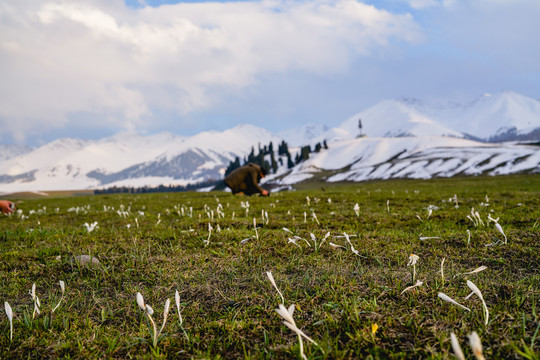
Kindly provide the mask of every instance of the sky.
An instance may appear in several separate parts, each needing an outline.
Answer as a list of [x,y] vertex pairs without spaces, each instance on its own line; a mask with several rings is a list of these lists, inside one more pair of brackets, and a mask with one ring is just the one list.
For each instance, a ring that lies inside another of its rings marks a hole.
[[0,5],[0,144],[14,143],[38,146],[63,137],[98,139],[124,131],[146,135],[165,132],[188,136],[207,130],[224,130],[241,123],[249,123],[276,132],[309,124],[336,126],[352,115],[385,100],[400,97],[470,101],[484,94],[510,90],[536,99],[540,99],[540,0],[311,0],[212,1],[144,0],[3,0]]

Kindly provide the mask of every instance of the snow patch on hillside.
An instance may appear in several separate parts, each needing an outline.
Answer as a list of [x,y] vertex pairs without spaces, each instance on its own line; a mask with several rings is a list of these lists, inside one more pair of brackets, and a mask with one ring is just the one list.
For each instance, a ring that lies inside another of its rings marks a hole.
[[281,185],[288,185],[311,178],[321,170],[336,172],[327,178],[328,182],[345,181],[360,181],[395,178],[415,178],[448,177],[458,175],[477,175],[482,174],[499,175],[520,172],[540,173],[540,147],[506,144],[489,144],[463,139],[443,137],[412,137],[408,138],[362,138],[344,141],[327,150],[314,154],[306,161],[295,167],[291,173],[276,182]]

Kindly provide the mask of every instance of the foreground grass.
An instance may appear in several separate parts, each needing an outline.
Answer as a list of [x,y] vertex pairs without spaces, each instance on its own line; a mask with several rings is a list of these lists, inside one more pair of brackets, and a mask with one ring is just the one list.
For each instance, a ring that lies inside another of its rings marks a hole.
[[[447,179],[424,181],[392,181],[328,187],[312,184],[310,190],[272,194],[270,198],[233,196],[225,193],[196,193],[87,196],[67,198],[27,199],[18,204],[23,216],[0,216],[0,300],[9,302],[14,312],[14,335],[10,342],[9,322],[3,311],[0,316],[0,358],[255,358],[282,359],[299,357],[298,340],[274,310],[282,300],[267,278],[266,271],[271,271],[287,305],[296,304],[294,318],[298,327],[319,344],[305,344],[306,356],[311,359],[386,358],[452,358],[450,333],[455,332],[467,357],[473,357],[466,336],[476,330],[482,341],[486,358],[538,358],[539,317],[537,308],[540,292],[540,176],[512,176],[508,177]],[[174,305],[157,347],[153,347],[146,319],[134,299],[138,291],[155,310],[154,318],[160,328],[166,298],[173,300],[176,289],[180,293],[183,325]],[[474,282],[482,292],[491,316],[486,326],[479,297],[464,298],[470,293],[466,280]],[[415,276],[424,284],[401,294],[412,283],[412,267],[406,265],[412,252],[419,256]],[[100,267],[80,266],[72,257],[84,254],[94,255],[102,262]],[[35,282],[43,311],[32,320],[34,304],[28,292]],[[471,309],[470,313],[437,297],[440,291]],[[60,299],[59,280],[66,282],[66,294],[57,311],[50,313]],[[498,219],[508,239],[508,244],[492,222],[488,224],[487,215]],[[486,225],[475,226],[469,218],[473,207]],[[284,227],[305,240],[289,243]],[[454,275],[474,270],[483,264],[488,269],[471,275]],[[89,233],[83,224],[98,221],[98,228]],[[342,234],[347,232],[358,254],[354,254]],[[310,232],[319,240],[317,246],[312,242]],[[357,202],[360,208],[358,216],[353,209]],[[327,231],[331,235],[320,245]]]

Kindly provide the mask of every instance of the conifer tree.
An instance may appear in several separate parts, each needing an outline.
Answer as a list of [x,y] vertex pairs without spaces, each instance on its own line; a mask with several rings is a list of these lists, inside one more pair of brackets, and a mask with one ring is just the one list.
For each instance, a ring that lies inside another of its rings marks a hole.
[[287,165],[288,169],[290,169],[294,167],[294,164],[292,160],[291,155],[288,151],[287,154]]
[[310,146],[308,145],[303,147],[302,146],[301,153],[301,161],[305,161],[309,159],[309,155],[311,151]]
[[271,167],[273,171],[273,173],[276,173],[278,169],[278,167],[277,163],[275,159],[274,152],[270,152],[271,158]]

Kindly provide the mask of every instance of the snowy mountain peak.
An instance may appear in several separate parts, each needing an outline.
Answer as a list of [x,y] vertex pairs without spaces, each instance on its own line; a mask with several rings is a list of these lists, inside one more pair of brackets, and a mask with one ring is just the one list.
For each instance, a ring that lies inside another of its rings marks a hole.
[[[63,138],[34,149],[4,146],[0,164],[0,183],[3,192],[46,190],[84,189],[117,186],[185,185],[213,179],[221,179],[228,164],[237,157],[244,159],[252,148],[256,150],[273,142],[275,150],[284,139],[291,148],[327,142],[330,148],[313,154],[308,161],[300,163],[291,170],[286,165],[277,174],[288,178],[289,183],[310,177],[309,173],[325,169],[336,173],[332,180],[363,180],[372,178],[450,176],[457,174],[529,172],[540,173],[540,152],[538,147],[506,144],[489,144],[463,139],[466,135],[477,139],[494,141],[540,139],[540,101],[506,90],[500,93],[483,95],[468,103],[444,102],[435,103],[413,98],[403,98],[383,101],[347,119],[339,126],[331,128],[324,125],[310,124],[275,135],[267,130],[250,124],[241,124],[224,131],[206,131],[187,138],[166,132],[148,136],[132,133],[122,133],[98,140]],[[337,174],[348,167],[351,173]]]
[[471,102],[463,104],[452,102],[428,102],[413,98],[402,97],[395,100],[388,100],[382,101],[374,106],[355,115],[343,122],[339,127],[348,133],[348,139],[361,135],[373,137],[432,136],[468,137],[488,141],[504,141],[520,139],[524,140],[538,138],[540,131],[540,102],[525,96],[509,91],[505,91],[494,94],[485,94]]
[[351,138],[362,135],[366,135],[372,137],[399,137],[440,136],[463,137],[463,134],[438,122],[419,109],[420,101],[402,98],[397,100],[389,100],[383,101],[372,107],[353,116],[342,123],[340,127],[348,132]]
[[278,133],[277,135],[281,138],[289,144],[287,145],[296,147],[315,143],[323,141],[325,137],[325,133],[326,133],[331,129],[327,126],[322,124],[308,124],[298,128],[285,130]]
[[516,93],[511,91],[506,91],[494,94],[485,94],[465,106],[459,111],[455,113],[450,112],[441,114],[441,121],[447,124],[452,123],[455,128],[459,128],[463,132],[478,138],[493,141],[501,141],[514,137],[525,136],[536,129],[540,128],[540,102],[531,98]]

